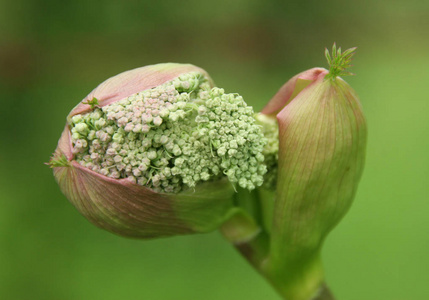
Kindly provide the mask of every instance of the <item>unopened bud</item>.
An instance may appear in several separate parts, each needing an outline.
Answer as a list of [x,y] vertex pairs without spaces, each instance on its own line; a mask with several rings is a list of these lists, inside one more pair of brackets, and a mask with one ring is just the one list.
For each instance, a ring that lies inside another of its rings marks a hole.
[[324,239],[346,213],[352,203],[362,172],[364,164],[367,131],[365,119],[356,92],[337,74],[343,74],[337,69],[345,66],[341,58],[352,53],[345,51],[341,57],[341,52],[333,54],[338,68],[331,68],[330,72],[321,68],[310,69],[295,76],[285,84],[262,111],[267,118],[276,117],[279,128],[278,173],[271,237],[270,256],[266,266],[274,281],[283,280],[284,295],[290,295],[291,299],[310,299],[323,280],[323,272],[320,260],[320,252]]

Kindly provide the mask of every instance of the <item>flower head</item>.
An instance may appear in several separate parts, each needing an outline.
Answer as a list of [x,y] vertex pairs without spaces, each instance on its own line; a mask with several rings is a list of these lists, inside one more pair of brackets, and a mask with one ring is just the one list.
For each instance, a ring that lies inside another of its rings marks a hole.
[[[209,228],[215,228],[224,216],[228,206],[222,198],[230,200],[232,184],[251,190],[262,184],[266,168],[263,163],[264,157],[262,153],[265,143],[261,130],[253,118],[253,111],[238,94],[227,94],[223,89],[215,87],[205,71],[190,65],[162,64],[125,72],[102,83],[69,114],[67,124],[56,152],[51,161],[57,179],[64,192],[76,206],[98,224],[108,222],[111,230],[117,226],[111,224],[118,215],[129,221],[123,213],[130,215],[134,214],[132,205],[146,201],[148,207],[141,207],[153,217],[139,220],[144,226],[173,216],[183,222],[181,213],[198,215],[199,211],[207,206],[215,212],[214,206],[221,206],[222,213],[197,222],[210,224]],[[93,212],[94,205],[98,208],[108,205],[118,205],[121,209],[107,208],[102,212]],[[228,196],[214,199],[220,195],[211,189],[225,191]],[[117,199],[105,200],[111,196],[103,194],[103,190],[109,190]],[[163,200],[171,212],[165,214]],[[196,231],[195,224],[191,224],[187,230]],[[162,220],[162,227],[167,227],[168,221]],[[180,229],[180,225],[170,229],[174,232]],[[188,193],[193,202],[185,201]],[[145,231],[151,226],[137,229]],[[157,205],[163,208],[158,210]]]

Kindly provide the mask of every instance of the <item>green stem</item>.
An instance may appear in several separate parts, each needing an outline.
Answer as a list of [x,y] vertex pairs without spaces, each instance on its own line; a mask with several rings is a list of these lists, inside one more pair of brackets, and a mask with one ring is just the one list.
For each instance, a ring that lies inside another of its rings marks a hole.
[[293,251],[288,251],[288,253],[284,253],[281,257],[275,257],[270,255],[264,266],[264,273],[272,285],[284,299],[293,300],[313,300],[319,293],[324,283],[324,279],[323,270],[320,257],[317,253],[304,255],[301,256],[300,253],[293,253]]
[[[299,263],[272,269],[268,267],[269,239],[269,235],[259,227],[253,219],[243,210],[237,208],[228,220],[222,226],[220,230],[223,235],[250,264],[264,277],[285,300],[336,300],[324,282],[317,279],[322,277],[320,260],[317,255],[313,262],[309,263],[308,266],[304,263]],[[314,281],[319,282],[314,287]]]
[[269,235],[271,232],[271,228],[273,220],[273,214],[275,197],[275,193],[269,190],[262,188],[258,190],[258,193],[261,210],[262,219],[261,223],[266,231]]
[[[323,270],[320,258],[319,252],[311,254],[312,253],[295,252],[290,250],[278,257],[273,257],[270,253],[270,236],[265,229],[263,225],[257,223],[264,224],[264,220],[258,220],[258,223],[255,220],[247,210],[238,207],[231,212],[230,216],[219,229],[223,235],[236,249],[273,287],[284,300],[333,300],[335,299],[324,282]],[[264,213],[261,217],[265,218],[268,214]],[[254,216],[258,219],[259,216]]]

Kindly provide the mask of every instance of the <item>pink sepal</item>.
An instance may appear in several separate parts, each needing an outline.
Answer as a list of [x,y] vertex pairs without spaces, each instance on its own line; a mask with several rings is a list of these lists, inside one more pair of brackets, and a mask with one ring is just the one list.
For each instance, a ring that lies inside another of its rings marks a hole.
[[309,84],[313,83],[319,79],[323,78],[329,73],[327,69],[321,68],[313,68],[298,74],[285,83],[273,97],[264,108],[261,113],[269,115],[276,115],[292,100],[291,96],[296,95],[303,90],[296,90],[296,88],[302,88],[299,86],[297,87],[298,80],[304,80],[309,81]]

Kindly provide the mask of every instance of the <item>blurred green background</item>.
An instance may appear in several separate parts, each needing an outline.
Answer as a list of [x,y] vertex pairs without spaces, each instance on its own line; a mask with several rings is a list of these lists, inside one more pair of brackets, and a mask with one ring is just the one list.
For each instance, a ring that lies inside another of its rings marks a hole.
[[0,243],[0,299],[217,299],[280,299],[271,288],[217,233],[148,241],[131,240],[118,237],[93,226],[78,213],[60,192],[48,167],[44,165],[55,148],[69,111],[100,82],[124,70],[160,62],[193,63],[206,69],[220,86],[231,92],[238,92],[259,111],[282,84],[298,72],[317,66],[326,67],[322,50],[335,41],[344,48],[359,46],[352,71],[358,75],[347,79],[360,96],[369,124],[369,138],[366,168],[353,208],[327,240],[323,253],[328,282],[339,300],[394,300],[429,299],[429,110],[429,2],[420,0],[340,1],[273,1],[223,0],[213,1],[52,1],[1,0],[0,5]]

